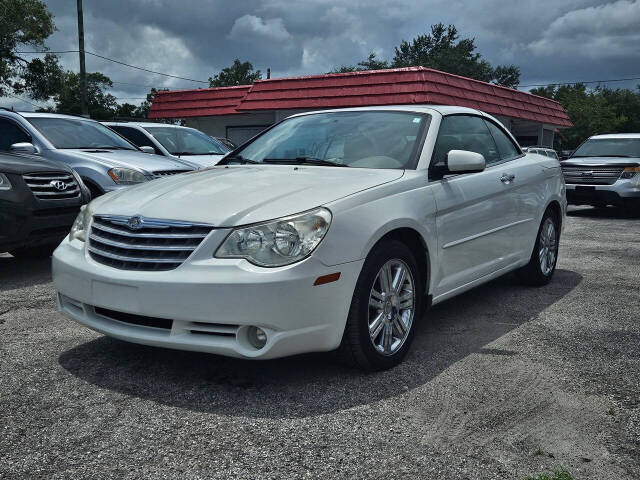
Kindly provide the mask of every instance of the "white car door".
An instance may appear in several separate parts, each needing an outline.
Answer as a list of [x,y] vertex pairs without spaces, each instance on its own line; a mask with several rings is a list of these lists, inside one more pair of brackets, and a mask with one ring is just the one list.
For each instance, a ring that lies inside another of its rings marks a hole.
[[438,240],[438,268],[434,275],[434,297],[453,291],[512,264],[517,261],[519,247],[514,244],[512,227],[519,223],[519,200],[510,171],[510,162],[503,162],[495,142],[487,126],[481,117],[469,115],[451,115],[443,118],[434,150],[433,164],[443,163],[448,152],[455,149],[473,151],[485,156],[486,168],[483,172],[451,175],[435,181],[434,189],[437,211],[436,223]]
[[518,249],[517,254],[521,260],[529,260],[538,230],[541,210],[548,192],[545,187],[548,176],[555,174],[552,167],[555,163],[559,170],[559,164],[548,158],[540,149],[537,154],[529,153],[522,155],[511,137],[499,126],[488,119],[485,120],[499,150],[504,170],[513,178],[511,187],[517,196],[518,208],[518,222],[511,229],[513,243]]

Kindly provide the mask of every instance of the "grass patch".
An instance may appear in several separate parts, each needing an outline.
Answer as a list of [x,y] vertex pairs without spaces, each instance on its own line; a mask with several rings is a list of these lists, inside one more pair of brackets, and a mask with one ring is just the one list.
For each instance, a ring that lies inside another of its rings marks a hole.
[[529,476],[524,480],[574,480],[571,474],[567,470],[560,466],[556,468],[552,474],[546,473],[538,474],[533,476]]

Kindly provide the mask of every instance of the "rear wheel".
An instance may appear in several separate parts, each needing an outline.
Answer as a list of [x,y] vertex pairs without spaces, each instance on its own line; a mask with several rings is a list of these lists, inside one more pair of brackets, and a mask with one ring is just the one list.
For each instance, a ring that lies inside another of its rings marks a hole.
[[540,225],[535,245],[529,263],[518,271],[518,275],[521,281],[527,285],[540,286],[549,283],[554,273],[557,261],[560,230],[560,221],[556,214],[551,210],[547,210]]
[[340,349],[343,359],[349,363],[362,369],[372,371],[390,368],[400,363],[409,350],[415,331],[414,324],[420,316],[423,296],[422,280],[417,263],[410,249],[404,244],[395,240],[387,240],[375,247],[366,260],[356,286]]

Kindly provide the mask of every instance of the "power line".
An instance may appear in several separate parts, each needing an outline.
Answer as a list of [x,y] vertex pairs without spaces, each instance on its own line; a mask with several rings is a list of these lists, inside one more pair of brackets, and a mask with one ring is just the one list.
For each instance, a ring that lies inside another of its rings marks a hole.
[[538,87],[542,87],[556,85],[562,85],[585,84],[601,83],[618,82],[636,80],[640,80],[640,77],[632,77],[630,78],[614,79],[602,80],[584,81],[562,82],[554,82],[546,84],[518,85],[518,88]]
[[38,108],[46,108],[42,105],[39,105],[32,102],[21,97],[11,94],[7,92],[4,92],[3,96],[7,96],[15,98],[31,105]]
[[[104,60],[150,73],[164,76],[198,83],[209,84],[209,81],[198,80],[151,70],[146,68],[130,64],[117,60],[92,52],[85,50],[85,53]],[[78,50],[65,50],[63,51],[45,51],[41,52],[37,51],[29,51],[15,52],[21,54],[44,54],[49,53],[53,54],[72,53],[78,53]]]
[[[209,84],[209,81],[198,80],[160,72],[154,71],[146,68],[133,65],[88,51],[85,51],[85,53],[108,61],[132,68],[151,73],[164,76],[198,83]],[[597,83],[604,83],[640,80],[640,77],[599,80],[560,82],[552,82],[544,84],[540,84],[518,85],[517,88],[542,87],[556,85],[590,84]],[[78,50],[62,50],[60,51],[29,51],[15,52],[21,54],[44,54],[48,53],[55,54],[78,53]],[[112,81],[115,83],[152,88],[171,88],[169,87],[163,87]]]
[[86,51],[87,54],[109,61],[132,68],[144,71],[151,73],[165,76],[194,82],[199,83],[209,84],[208,81],[197,80],[179,76],[163,73],[155,71],[141,67],[129,64],[116,60],[88,51]]

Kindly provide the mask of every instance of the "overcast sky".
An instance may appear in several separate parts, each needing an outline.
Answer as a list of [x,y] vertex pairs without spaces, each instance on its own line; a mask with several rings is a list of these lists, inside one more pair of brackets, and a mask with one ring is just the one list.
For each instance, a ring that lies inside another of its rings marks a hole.
[[[586,0],[472,0],[186,0],[84,0],[85,45],[87,50],[125,62],[167,73],[204,81],[237,58],[249,61],[264,73],[269,66],[273,77],[322,73],[342,64],[355,64],[373,51],[384,59],[391,59],[394,45],[427,31],[431,24],[439,22],[455,24],[461,35],[475,37],[479,52],[493,64],[515,64],[521,67],[521,85],[569,81],[640,77],[640,0],[621,0],[609,2]],[[121,102],[139,103],[151,86],[175,88],[195,88],[207,85],[141,72],[87,55],[87,70],[103,72],[115,82],[112,92]],[[77,50],[76,2],[71,0],[45,0],[59,30],[46,42],[51,50]],[[64,67],[78,71],[78,54],[61,54]],[[610,84],[616,86],[634,88],[639,80]],[[29,105],[15,104],[24,110]],[[1,98],[0,104],[12,104]]]

